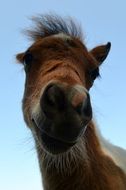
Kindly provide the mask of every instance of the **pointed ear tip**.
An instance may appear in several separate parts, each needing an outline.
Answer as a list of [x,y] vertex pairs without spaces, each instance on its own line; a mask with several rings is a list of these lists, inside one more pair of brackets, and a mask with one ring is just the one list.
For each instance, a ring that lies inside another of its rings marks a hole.
[[110,50],[111,46],[111,42],[108,42],[107,45],[106,45],[108,50]]

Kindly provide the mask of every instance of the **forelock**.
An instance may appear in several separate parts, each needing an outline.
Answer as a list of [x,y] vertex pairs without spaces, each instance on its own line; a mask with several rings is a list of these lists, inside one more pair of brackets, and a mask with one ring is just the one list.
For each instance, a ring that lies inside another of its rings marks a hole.
[[55,15],[40,15],[36,17],[33,17],[32,20],[33,20],[35,25],[32,30],[27,30],[27,33],[30,38],[35,41],[39,38],[42,38],[47,37],[52,35],[56,35],[61,33],[66,35],[69,36],[77,38],[81,40],[82,40],[82,31],[80,25],[76,23],[69,17],[63,18],[59,16]]

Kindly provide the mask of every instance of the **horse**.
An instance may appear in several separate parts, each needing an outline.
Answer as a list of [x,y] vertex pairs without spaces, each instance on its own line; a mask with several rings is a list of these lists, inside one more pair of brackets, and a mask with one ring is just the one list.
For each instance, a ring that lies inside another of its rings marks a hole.
[[83,39],[82,29],[71,17],[65,18],[55,15],[48,14],[46,15],[40,15],[33,18],[35,26],[27,32],[32,41],[32,42],[28,49],[22,53],[17,54],[16,58],[19,63],[23,64],[26,75],[25,87],[22,105],[23,113],[26,124],[31,131],[34,139],[42,178],[42,185],[45,190],[126,190],[126,151],[109,143],[108,141],[104,139],[97,128],[93,118],[93,113],[90,96],[90,90],[96,78],[100,77],[99,70],[100,66],[104,61],[108,55],[112,44],[109,42],[105,44],[97,46],[90,50],[86,46]]

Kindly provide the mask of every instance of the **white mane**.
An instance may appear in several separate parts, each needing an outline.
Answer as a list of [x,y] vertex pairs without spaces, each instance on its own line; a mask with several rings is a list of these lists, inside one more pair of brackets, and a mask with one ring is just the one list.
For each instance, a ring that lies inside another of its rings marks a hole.
[[116,165],[119,166],[126,174],[126,150],[120,147],[116,146],[112,144],[103,137],[100,132],[99,129],[96,128],[97,135],[102,147],[103,152],[107,155],[112,158]]

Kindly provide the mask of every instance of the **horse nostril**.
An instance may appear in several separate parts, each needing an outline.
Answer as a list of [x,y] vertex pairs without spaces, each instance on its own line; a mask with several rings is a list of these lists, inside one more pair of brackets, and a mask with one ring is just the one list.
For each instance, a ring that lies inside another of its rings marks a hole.
[[50,106],[54,106],[56,108],[60,110],[64,108],[65,99],[65,95],[63,91],[63,89],[60,89],[62,88],[58,86],[54,84],[55,85],[50,85],[47,89],[46,93],[48,101],[50,104]]
[[49,87],[48,85],[44,92],[43,96],[45,96],[45,99],[44,99],[48,105],[53,106],[56,104],[56,93],[55,95],[56,91],[55,93],[56,89],[56,86],[54,84],[50,84]]
[[90,97],[88,93],[87,92],[87,96],[86,101],[85,99],[82,106],[82,110],[81,111],[85,118],[89,119],[89,121],[92,117],[92,110],[91,106]]
[[46,115],[50,117],[54,116],[55,113],[56,115],[56,111],[62,111],[64,109],[65,105],[65,95],[62,88],[55,84],[49,84],[44,91],[40,101],[40,104],[43,111]]

